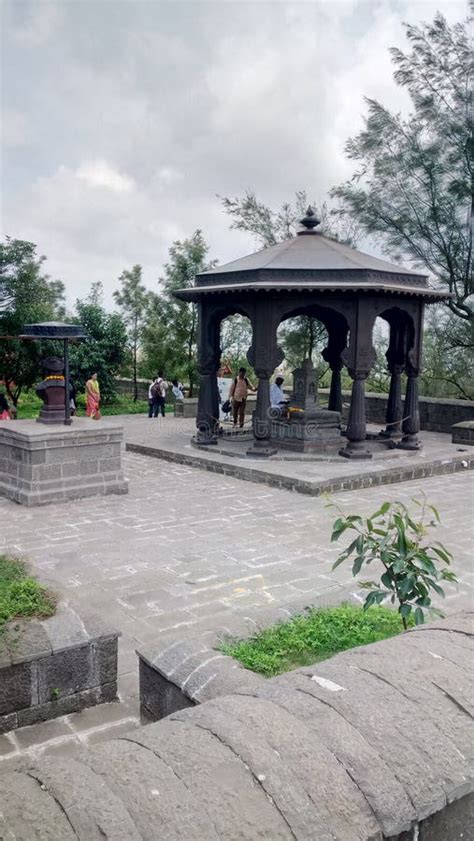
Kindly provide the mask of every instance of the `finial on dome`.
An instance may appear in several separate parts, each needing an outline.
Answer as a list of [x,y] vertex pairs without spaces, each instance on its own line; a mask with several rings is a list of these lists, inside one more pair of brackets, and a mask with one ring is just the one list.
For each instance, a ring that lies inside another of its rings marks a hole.
[[300,220],[301,224],[304,226],[305,230],[299,232],[300,234],[317,233],[313,229],[320,224],[320,220],[317,217],[314,210],[310,204],[307,209],[306,214],[304,218]]

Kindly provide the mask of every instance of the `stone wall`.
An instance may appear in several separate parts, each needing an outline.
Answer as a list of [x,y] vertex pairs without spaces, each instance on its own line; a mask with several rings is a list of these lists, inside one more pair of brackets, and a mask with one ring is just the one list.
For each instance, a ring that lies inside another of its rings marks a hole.
[[[421,397],[419,398],[421,430],[450,433],[453,425],[463,421],[474,420],[474,401]],[[368,422],[385,426],[386,411],[388,395],[369,392],[366,395],[366,409]],[[343,391],[344,406],[343,417],[347,420],[351,391]],[[321,389],[320,393],[323,404],[329,393],[328,389]]]
[[60,606],[54,616],[44,620],[15,620],[7,625],[0,636],[0,733],[77,711],[96,704],[115,700],[117,696],[117,650],[118,634],[93,617],[78,616],[71,608]]
[[248,839],[340,841],[472,841],[473,805],[471,664],[472,614],[417,629],[398,638],[341,654],[329,660],[291,673],[175,713],[165,719],[84,752],[76,759],[39,759],[26,771],[0,775],[0,837],[15,839],[58,838],[64,841],[104,839],[127,841]]
[[121,446],[123,438],[123,428],[120,422],[111,419],[95,421],[88,418],[75,418],[71,426],[47,426],[31,420],[9,421],[0,422],[0,493],[18,503],[30,506],[111,493],[127,493],[128,485],[124,478],[121,463]]

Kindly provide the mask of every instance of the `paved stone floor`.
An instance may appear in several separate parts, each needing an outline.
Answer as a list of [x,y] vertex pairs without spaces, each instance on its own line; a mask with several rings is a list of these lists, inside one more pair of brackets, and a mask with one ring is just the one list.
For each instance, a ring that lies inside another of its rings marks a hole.
[[[154,644],[157,650],[177,637],[200,636],[215,640],[217,634],[248,632],[289,608],[338,600],[355,589],[348,568],[330,569],[338,548],[330,545],[330,531],[334,513],[325,509],[325,499],[314,498],[133,454],[125,454],[125,471],[130,481],[130,493],[126,496],[87,499],[30,510],[0,498],[0,550],[26,556],[42,577],[50,581],[72,606],[93,608],[124,633],[119,645],[119,689],[121,702],[94,708],[0,737],[0,770],[23,763],[26,755],[71,753],[88,744],[117,735],[138,725],[137,646]],[[444,606],[447,613],[473,604],[473,474],[469,472],[338,494],[334,498],[346,511],[368,513],[384,500],[396,498],[406,502],[422,492],[439,507],[442,521],[438,536],[453,552],[460,585],[450,588]]]

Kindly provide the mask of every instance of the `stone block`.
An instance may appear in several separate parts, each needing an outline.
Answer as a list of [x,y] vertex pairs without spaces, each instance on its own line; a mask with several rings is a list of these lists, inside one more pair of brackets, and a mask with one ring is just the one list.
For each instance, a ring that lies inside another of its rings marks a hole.
[[85,688],[91,688],[92,676],[92,653],[89,644],[79,648],[72,648],[56,654],[51,657],[37,661],[38,699],[40,705],[68,695],[73,695]]
[[458,444],[462,444],[470,446],[474,445],[474,420],[468,420],[452,425],[452,443]]
[[[67,803],[69,807],[67,815],[71,836],[74,840],[101,841],[107,837],[116,841],[143,841],[130,816],[120,799],[110,786],[106,785],[102,777],[95,774],[92,769],[82,763],[55,759],[42,763],[41,768],[32,769],[31,775],[37,787],[48,791],[50,797],[59,803]],[[70,794],[73,789],[76,796],[71,801]],[[57,833],[50,838],[59,838]],[[64,835],[64,840],[69,839],[69,835]]]
[[187,707],[194,706],[194,702],[187,698],[178,687],[150,666],[144,660],[139,659],[140,708],[143,715],[146,719],[156,721],[176,711]]
[[175,721],[168,719],[165,726],[146,727],[129,735],[129,739],[140,744],[162,758],[175,772],[184,783],[187,789],[192,791],[211,820],[219,839],[264,839],[279,841],[290,837],[284,818],[268,798],[262,786],[256,783],[251,771],[232,750],[208,729],[194,726],[191,721]]
[[93,660],[92,669],[92,684],[98,686],[111,683],[116,680],[117,676],[118,642],[117,637],[104,640],[92,644],[91,648]]
[[14,712],[23,707],[28,706],[36,702],[35,680],[36,664],[28,662],[9,666],[2,668],[0,672],[0,713],[2,715]]
[[[177,841],[181,838],[187,841],[218,841],[219,837],[208,815],[193,793],[189,791],[179,777],[157,754],[128,739],[109,742],[100,751],[96,749],[87,755],[87,764],[102,780],[106,774],[111,787],[118,796],[137,829],[139,839],[166,838],[166,841]],[[174,822],[179,814],[179,830]],[[143,787],[144,778],[149,782]]]

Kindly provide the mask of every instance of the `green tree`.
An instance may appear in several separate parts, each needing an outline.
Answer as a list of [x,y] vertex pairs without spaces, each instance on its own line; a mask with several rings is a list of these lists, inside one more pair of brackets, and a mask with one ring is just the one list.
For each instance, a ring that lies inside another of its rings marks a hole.
[[[64,315],[63,303],[64,287],[59,280],[52,281],[43,271],[43,264],[46,258],[37,255],[35,243],[5,237],[5,241],[0,244],[0,336],[13,337],[21,334],[25,324],[57,319]],[[23,390],[30,388],[41,379],[40,361],[42,357],[54,351],[54,345],[50,343],[0,338],[0,377],[4,382],[7,393],[15,408]]]
[[197,379],[196,355],[197,351],[197,309],[195,304],[180,301],[173,296],[174,290],[192,287],[196,274],[205,271],[215,265],[215,261],[205,262],[209,249],[199,228],[190,238],[174,242],[169,251],[169,260],[164,269],[164,275],[160,280],[162,287],[161,294],[151,294],[143,343],[144,357],[143,370],[149,376],[154,376],[160,368],[165,370],[168,377],[180,377],[188,382],[191,396]]
[[421,393],[426,396],[455,397],[453,398],[474,400],[474,382],[473,378],[474,362],[474,346],[471,333],[472,328],[468,321],[456,319],[445,306],[439,305],[428,309],[423,342],[423,367],[420,377],[420,385]]
[[347,155],[359,165],[352,179],[334,189],[332,195],[340,200],[339,216],[357,221],[366,234],[378,236],[389,255],[410,259],[430,273],[437,285],[446,288],[454,297],[446,303],[456,317],[462,345],[466,334],[462,322],[470,324],[470,346],[474,340],[474,286],[472,268],[472,213],[474,197],[473,163],[472,84],[473,55],[469,37],[469,21],[450,26],[439,12],[431,23],[424,23],[419,26],[406,25],[406,34],[412,49],[407,54],[396,48],[391,49],[395,83],[408,91],[413,111],[407,118],[392,113],[376,100],[367,99],[368,111],[363,131],[346,143]]
[[258,244],[265,248],[294,237],[298,230],[300,221],[306,214],[309,203],[316,209],[316,214],[321,221],[319,229],[326,236],[354,246],[359,235],[357,222],[335,215],[326,202],[319,204],[308,201],[308,196],[305,190],[296,191],[293,203],[284,202],[276,211],[259,201],[254,192],[247,190],[242,197],[221,197],[223,211],[232,218],[231,228],[244,231],[253,234]]
[[149,300],[149,293],[142,281],[142,269],[141,265],[136,265],[130,270],[124,270],[119,279],[121,288],[114,292],[114,298],[123,315],[124,322],[127,328],[129,346],[132,362],[132,372],[134,388],[134,399],[136,403],[138,396],[137,374],[138,366],[138,355],[142,340],[143,331]]
[[112,400],[116,392],[114,381],[125,361],[127,352],[127,329],[121,316],[117,313],[108,313],[103,306],[102,283],[94,283],[87,298],[76,302],[74,322],[82,325],[89,339],[84,342],[71,345],[70,361],[71,379],[77,389],[82,389],[92,373],[97,372],[102,396],[106,403]]
[[249,319],[239,314],[235,314],[226,318],[222,323],[221,330],[221,347],[222,361],[228,364],[234,374],[241,367],[246,367],[251,375],[250,367],[246,357],[247,352],[251,345],[252,337],[252,329]]

